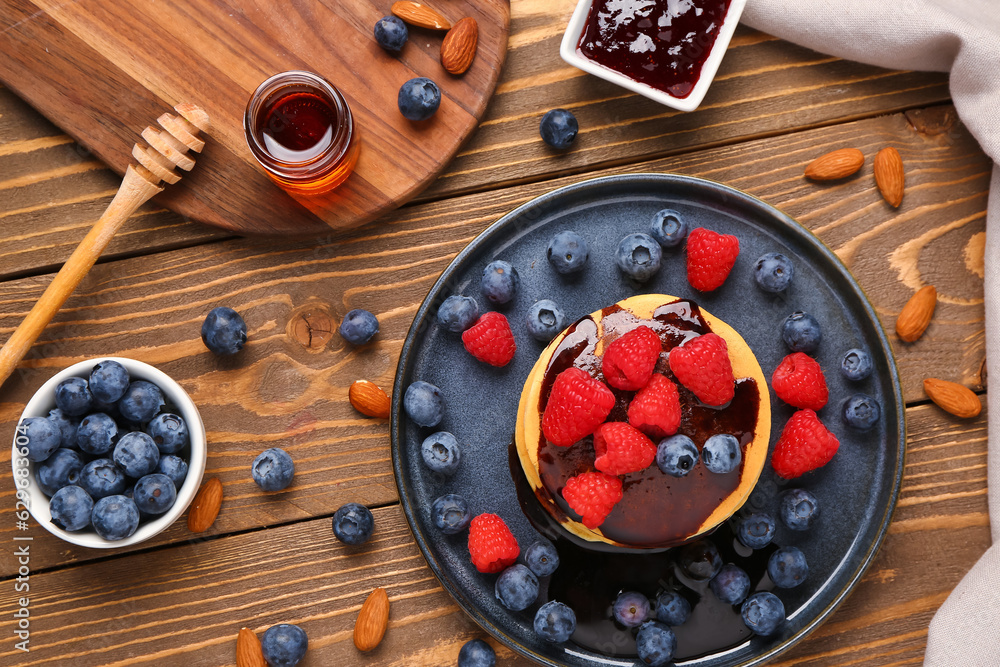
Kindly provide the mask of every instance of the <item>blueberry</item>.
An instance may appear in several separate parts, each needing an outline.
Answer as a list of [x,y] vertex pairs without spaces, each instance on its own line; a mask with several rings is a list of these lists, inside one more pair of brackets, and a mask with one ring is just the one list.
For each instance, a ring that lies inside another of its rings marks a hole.
[[641,626],[636,636],[636,651],[641,662],[652,667],[659,667],[669,664],[676,650],[677,643],[675,634],[670,628],[663,624],[655,621],[649,621]]
[[778,597],[770,592],[759,592],[750,596],[743,604],[741,608],[741,616],[745,624],[754,634],[762,636],[770,636],[782,625],[785,619],[785,612],[784,605]]
[[90,525],[94,502],[88,493],[79,486],[71,485],[60,489],[52,496],[49,506],[51,517],[51,522],[57,527],[70,532],[78,531]]
[[805,556],[801,550],[792,546],[787,546],[779,549],[772,554],[768,561],[767,570],[771,579],[778,588],[792,588],[802,583],[808,577],[808,567]]
[[47,418],[37,417],[31,417],[21,420],[17,430],[17,439],[23,443],[23,438],[27,438],[27,445],[19,444],[19,448],[28,449],[26,458],[34,462],[42,462],[51,456],[60,446],[62,438],[61,430],[51,421]]
[[527,327],[531,336],[542,342],[550,342],[564,327],[565,319],[562,311],[552,300],[540,300],[533,304],[529,310],[527,317]]
[[704,444],[701,455],[705,466],[709,471],[718,474],[724,474],[736,470],[742,462],[742,452],[739,441],[732,435],[726,434],[717,434],[708,438]]
[[698,580],[709,580],[719,572],[723,564],[720,554],[714,544],[706,539],[682,546],[678,558],[681,568],[692,578]]
[[697,465],[699,458],[699,453],[696,446],[688,436],[682,435],[675,435],[661,441],[657,447],[656,462],[661,471],[674,477],[684,477]]
[[445,299],[437,313],[437,320],[439,324],[454,333],[461,333],[473,325],[479,317],[479,309],[478,304],[474,298],[456,295],[452,295]]
[[540,122],[539,129],[540,135],[544,142],[554,148],[562,150],[567,148],[574,142],[579,130],[578,121],[572,113],[564,109],[553,109],[544,114]]
[[514,564],[504,570],[497,579],[495,586],[495,595],[504,607],[513,611],[522,611],[535,602],[539,593],[539,585],[537,577],[529,568],[521,564]]
[[461,458],[461,451],[457,439],[450,433],[442,431],[427,437],[422,443],[421,452],[424,462],[430,470],[451,476],[458,468]]
[[153,473],[140,478],[136,483],[133,490],[133,499],[138,509],[145,514],[154,515],[162,514],[172,507],[176,499],[176,488],[172,480],[165,474]]
[[526,565],[539,577],[551,576],[557,569],[560,562],[558,553],[555,548],[551,543],[544,541],[539,541],[534,543],[525,551],[524,558]]
[[256,484],[265,492],[274,492],[283,490],[291,484],[294,474],[294,463],[290,455],[284,450],[280,448],[269,448],[258,455],[254,460],[251,466],[251,475]]
[[873,369],[873,363],[870,355],[862,349],[854,348],[845,353],[841,366],[842,374],[849,380],[856,381],[860,381],[869,377]]
[[652,222],[650,232],[653,238],[664,248],[676,247],[682,243],[688,234],[688,225],[685,219],[677,211],[669,209],[663,209],[656,214]]
[[90,376],[89,387],[94,399],[104,404],[116,402],[122,397],[130,382],[129,372],[123,365],[116,361],[106,360],[95,365]]
[[710,581],[710,588],[719,600],[727,604],[736,605],[743,602],[750,590],[751,584],[749,576],[743,569],[732,563],[723,565],[718,574]]
[[779,515],[783,523],[789,528],[796,531],[804,531],[809,529],[819,515],[819,506],[817,498],[811,493],[803,489],[791,489],[782,493],[779,508]]
[[774,518],[769,513],[756,513],[740,520],[737,526],[736,533],[738,540],[747,547],[753,549],[761,549],[770,544],[774,537],[776,526]]
[[79,486],[95,500],[114,495],[120,494],[126,489],[126,481],[124,473],[114,463],[111,459],[99,458],[85,464],[79,475]]
[[612,615],[617,622],[626,627],[633,628],[638,627],[648,620],[651,614],[651,606],[647,597],[640,593],[632,591],[626,591],[619,594],[612,604]]
[[439,87],[432,81],[425,77],[417,77],[405,82],[400,89],[398,96],[398,106],[401,113],[406,119],[413,121],[425,121],[435,114],[441,103],[441,93]]
[[431,515],[433,523],[442,533],[450,535],[459,533],[468,527],[471,521],[472,517],[468,504],[464,497],[457,494],[446,494],[436,499],[433,503],[431,509]]
[[268,665],[272,667],[295,667],[304,657],[308,647],[308,639],[304,630],[299,626],[292,624],[278,624],[267,629],[261,639],[261,650]]
[[78,448],[87,454],[98,455],[108,454],[119,439],[119,431],[118,426],[114,419],[103,413],[95,413],[85,417],[81,422],[77,430],[76,441]]
[[690,602],[683,596],[679,593],[671,590],[660,594],[657,598],[656,602],[655,611],[656,618],[667,625],[676,627],[682,625],[687,622],[691,614],[692,608]]
[[60,382],[57,386],[55,392],[56,406],[66,415],[72,417],[85,415],[91,408],[93,399],[87,380],[77,377],[70,377]]
[[162,454],[174,454],[185,448],[189,443],[189,430],[184,420],[180,416],[169,413],[160,413],[150,421],[146,428],[146,433],[151,436],[154,442]]
[[77,431],[80,421],[78,418],[70,417],[64,414],[60,409],[57,408],[50,411],[48,418],[60,431],[60,447],[73,449],[77,448]]
[[374,25],[374,36],[378,44],[387,51],[397,53],[401,51],[408,39],[408,30],[405,24],[402,20],[395,16],[384,16]]
[[589,257],[589,247],[587,241],[578,234],[572,231],[562,231],[555,235],[550,242],[547,249],[547,259],[556,271],[561,274],[570,274],[582,271]]
[[862,430],[867,430],[871,428],[880,420],[881,410],[879,402],[874,398],[865,394],[855,394],[846,399],[843,406],[843,419],[850,427]]
[[629,235],[622,239],[618,247],[615,258],[618,268],[630,278],[640,283],[649,280],[660,268],[662,253],[661,246],[653,238],[646,234],[638,233]]
[[771,252],[762,256],[756,261],[754,269],[754,278],[758,286],[766,292],[779,293],[787,289],[794,277],[794,266],[789,258],[780,253]]
[[247,326],[243,318],[233,309],[226,307],[218,307],[210,311],[202,325],[201,332],[202,339],[207,348],[213,353],[220,356],[234,355],[242,350],[247,339]]
[[481,639],[473,639],[462,646],[459,653],[458,660],[458,667],[495,667],[496,661],[495,652],[491,646]]
[[563,603],[553,600],[542,605],[535,614],[533,626],[536,634],[551,643],[561,643],[567,641],[576,629],[576,616],[572,609]]
[[64,448],[59,448],[36,468],[36,476],[41,488],[46,495],[51,496],[57,491],[65,486],[78,484],[79,476],[85,462],[75,450]]
[[117,405],[122,416],[125,420],[138,424],[149,422],[161,409],[165,403],[161,390],[155,385],[146,381],[139,380],[131,383]]
[[508,262],[501,260],[495,260],[487,265],[484,269],[481,280],[481,291],[488,300],[495,304],[504,304],[510,302],[514,297],[519,284],[519,276],[517,270]]
[[178,456],[172,455],[162,455],[160,459],[155,472],[165,475],[173,482],[176,489],[180,489],[187,474],[188,470],[188,466],[185,460]]
[[363,345],[369,342],[379,331],[379,323],[375,315],[365,309],[353,309],[346,314],[339,327],[338,332],[344,340],[353,345]]
[[122,437],[114,449],[112,458],[115,464],[119,467],[131,478],[137,479],[153,472],[158,465],[160,453],[151,437],[147,434],[142,432],[130,432]]
[[337,510],[332,521],[334,535],[343,543],[356,546],[365,543],[371,537],[374,527],[374,517],[368,508],[358,503],[348,503]]
[[123,495],[111,495],[98,499],[94,505],[91,516],[91,522],[97,534],[105,540],[116,541],[127,538],[134,534],[138,526],[140,518],[138,508],[133,500]]
[[408,386],[404,396],[404,409],[410,419],[418,425],[428,427],[436,426],[443,419],[444,401],[441,390],[432,384],[422,381],[417,381]]
[[802,311],[796,311],[787,317],[781,328],[781,337],[787,347],[792,351],[810,353],[815,352],[819,347],[822,336],[819,324],[814,317]]

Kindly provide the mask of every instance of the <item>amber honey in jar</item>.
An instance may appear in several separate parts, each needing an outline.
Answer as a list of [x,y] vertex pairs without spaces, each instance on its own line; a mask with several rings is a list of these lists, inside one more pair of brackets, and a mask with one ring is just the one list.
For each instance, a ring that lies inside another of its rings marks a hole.
[[288,71],[271,76],[259,86],[248,103],[244,119],[246,137],[251,152],[271,179],[289,192],[306,195],[316,195],[328,192],[346,180],[356,164],[359,148],[352,115],[346,100],[337,88],[318,75],[304,71]]

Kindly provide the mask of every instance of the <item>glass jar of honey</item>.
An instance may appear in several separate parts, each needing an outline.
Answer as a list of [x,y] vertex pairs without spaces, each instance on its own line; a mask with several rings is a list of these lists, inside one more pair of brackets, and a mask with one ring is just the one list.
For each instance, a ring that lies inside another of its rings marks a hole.
[[271,179],[289,192],[306,195],[324,194],[340,185],[352,173],[358,157],[359,145],[350,108],[339,90],[320,76],[306,71],[289,71],[274,75],[263,82],[252,95],[246,109],[244,123],[247,142],[251,152]]

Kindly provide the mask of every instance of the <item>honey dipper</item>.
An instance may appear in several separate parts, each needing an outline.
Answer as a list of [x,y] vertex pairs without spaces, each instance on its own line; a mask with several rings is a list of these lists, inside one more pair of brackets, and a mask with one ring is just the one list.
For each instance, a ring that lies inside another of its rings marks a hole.
[[131,154],[140,164],[128,166],[120,188],[104,213],[63,266],[36,304],[0,350],[0,386],[4,383],[72,292],[85,276],[126,219],[144,203],[163,190],[161,181],[174,185],[182,177],[174,168],[190,171],[196,163],[188,151],[200,152],[206,143],[197,135],[210,129],[209,116],[200,108],[191,104],[178,104],[175,108],[180,117],[165,112],[157,120],[163,131],[149,125],[141,134],[149,146],[135,144]]

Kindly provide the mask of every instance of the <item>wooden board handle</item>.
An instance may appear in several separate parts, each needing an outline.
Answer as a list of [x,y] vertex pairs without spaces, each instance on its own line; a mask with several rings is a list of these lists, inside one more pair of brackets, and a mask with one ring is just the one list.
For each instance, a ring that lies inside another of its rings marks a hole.
[[48,324],[96,261],[125,220],[143,204],[163,189],[143,176],[129,165],[120,189],[104,213],[57,274],[42,296],[0,351],[0,386],[6,381]]

